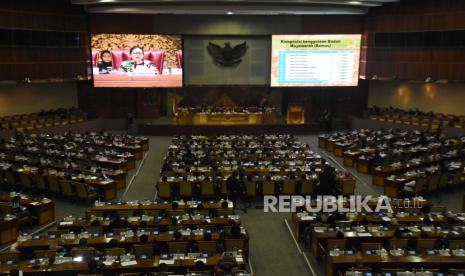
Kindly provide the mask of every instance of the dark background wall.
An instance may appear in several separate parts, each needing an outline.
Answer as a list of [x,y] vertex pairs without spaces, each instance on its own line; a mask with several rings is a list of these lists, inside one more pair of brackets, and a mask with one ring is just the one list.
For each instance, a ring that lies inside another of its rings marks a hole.
[[460,47],[376,47],[375,42],[375,33],[385,33],[431,31],[465,30],[465,2],[460,0],[403,0],[398,3],[391,3],[383,6],[370,9],[364,24],[367,35],[368,49],[368,55],[367,78],[375,75],[389,77],[395,76],[401,79],[408,79],[425,80],[428,76],[436,80],[440,79],[447,80],[465,80],[465,47]]
[[[72,5],[66,1],[40,0],[42,1],[28,0],[17,1],[13,0],[1,0],[0,21],[0,29],[11,30],[47,31],[50,36],[50,41],[47,41],[50,46],[32,47],[17,46],[9,47],[0,47],[0,80],[20,80],[26,77],[33,79],[60,78],[74,78],[79,75],[85,76],[87,74],[86,59],[86,55],[88,46],[87,33],[87,16],[80,6]],[[80,39],[75,47],[65,47],[51,44],[55,32],[74,32],[78,34]],[[34,36],[21,38],[23,40],[32,40]]]

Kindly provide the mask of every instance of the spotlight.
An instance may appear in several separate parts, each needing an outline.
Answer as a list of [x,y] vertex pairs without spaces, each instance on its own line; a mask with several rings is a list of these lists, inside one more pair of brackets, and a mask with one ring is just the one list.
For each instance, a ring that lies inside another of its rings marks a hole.
[[433,79],[431,77],[427,77],[425,80],[425,83],[429,83],[433,82]]
[[378,80],[378,74],[377,76],[376,74],[372,76],[371,80]]

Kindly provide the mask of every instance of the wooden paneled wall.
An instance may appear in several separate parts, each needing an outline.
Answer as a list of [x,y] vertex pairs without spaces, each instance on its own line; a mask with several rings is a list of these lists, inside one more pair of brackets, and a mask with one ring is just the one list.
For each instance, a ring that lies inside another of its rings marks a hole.
[[80,33],[80,47],[74,48],[0,48],[0,80],[20,80],[28,77],[32,80],[36,79],[59,78],[74,78],[79,75],[83,76],[87,76],[86,58],[88,50],[87,23],[87,16],[79,5],[71,5],[69,1],[63,1],[43,0],[39,1],[31,0],[24,0],[20,1],[10,0],[3,0],[1,3],[2,8],[0,11],[0,28],[5,29],[21,29],[43,31],[71,31]]
[[367,36],[368,47],[367,58],[367,78],[376,75],[383,77],[396,77],[402,79],[423,80],[429,76],[435,80],[441,79],[450,80],[465,80],[465,48],[409,48],[375,47],[374,38],[376,33],[396,32],[465,30],[465,4],[463,0],[402,0],[402,2],[386,4],[382,7],[372,8],[366,17],[364,27]]
[[283,98],[283,112],[285,113],[286,108],[293,105],[299,105],[305,107],[305,121],[310,122],[318,120],[326,110],[330,111],[336,118],[347,118],[348,115],[361,116],[367,105],[368,97],[368,81],[360,80],[358,86],[350,87],[337,87],[293,88],[282,88]]
[[79,107],[87,112],[93,118],[101,117],[106,118],[125,118],[129,112],[138,118],[159,118],[163,113],[163,100],[166,93],[165,89],[155,89],[113,88],[94,88],[91,81],[81,81],[77,82],[78,92]]

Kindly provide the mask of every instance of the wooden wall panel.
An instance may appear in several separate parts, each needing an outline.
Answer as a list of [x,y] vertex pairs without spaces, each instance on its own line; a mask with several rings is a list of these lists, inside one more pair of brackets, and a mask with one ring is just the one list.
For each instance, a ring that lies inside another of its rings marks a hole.
[[86,57],[87,47],[87,16],[81,6],[73,5],[68,1],[40,0],[42,1],[26,0],[22,1],[4,0],[0,12],[0,28],[11,29],[21,29],[43,31],[68,31],[79,32],[81,38],[79,47],[75,48],[22,48],[18,47],[12,48],[0,48],[0,64],[1,70],[5,73],[0,75],[0,80],[20,80],[28,76],[31,80],[39,79],[60,78],[74,78],[79,75],[83,76],[87,75]]
[[465,62],[465,52],[464,48],[382,48],[375,47],[374,40],[375,34],[381,32],[401,32],[424,31],[451,30],[465,29],[465,6],[463,1],[451,0],[436,1],[432,0],[410,0],[387,4],[380,7],[370,9],[365,19],[365,29],[368,33],[367,64],[367,78],[376,75],[383,77],[391,77],[395,76],[401,79],[408,79],[423,80],[428,77],[435,79],[458,80],[464,80]]

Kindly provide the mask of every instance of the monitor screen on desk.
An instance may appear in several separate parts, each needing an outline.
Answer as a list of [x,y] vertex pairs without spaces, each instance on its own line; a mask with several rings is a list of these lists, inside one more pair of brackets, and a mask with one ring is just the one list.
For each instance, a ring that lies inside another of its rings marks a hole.
[[183,58],[182,49],[182,41],[181,36],[167,35],[159,35],[151,34],[147,35],[139,34],[93,34],[91,38],[92,60],[92,68],[94,84],[95,87],[182,87]]
[[271,87],[298,86],[358,86],[361,35],[272,35],[272,42],[271,73]]

